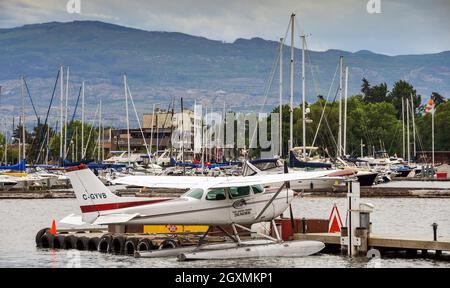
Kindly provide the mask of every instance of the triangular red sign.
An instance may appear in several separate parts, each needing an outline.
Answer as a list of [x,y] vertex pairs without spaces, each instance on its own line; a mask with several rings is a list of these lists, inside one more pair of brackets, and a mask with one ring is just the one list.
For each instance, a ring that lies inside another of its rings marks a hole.
[[333,233],[340,232],[341,230],[342,225],[342,221],[336,204],[334,204],[334,205],[329,218],[329,227],[328,231],[329,233]]

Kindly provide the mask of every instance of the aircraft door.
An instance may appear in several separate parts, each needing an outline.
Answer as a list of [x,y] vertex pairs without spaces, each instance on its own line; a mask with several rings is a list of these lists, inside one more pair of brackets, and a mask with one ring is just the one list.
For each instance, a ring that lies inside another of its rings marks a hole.
[[254,196],[250,186],[243,186],[241,187],[232,187],[228,188],[229,195],[231,204],[230,215],[231,221],[236,223],[243,222],[252,222],[252,221],[256,215],[256,210],[253,203],[254,201]]

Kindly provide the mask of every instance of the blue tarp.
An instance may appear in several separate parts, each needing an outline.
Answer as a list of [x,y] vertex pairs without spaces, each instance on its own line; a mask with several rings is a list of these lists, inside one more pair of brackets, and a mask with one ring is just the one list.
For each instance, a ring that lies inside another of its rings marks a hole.
[[8,170],[21,171],[25,171],[26,169],[26,161],[24,158],[19,164],[8,166],[0,166],[0,170]]
[[[176,162],[175,159],[171,158],[170,161],[170,166],[176,166],[194,168],[202,168],[202,164],[186,163],[180,162]],[[204,168],[211,168],[224,167],[236,165],[240,165],[242,163],[238,162],[228,162],[224,163],[220,163],[208,164],[208,166],[205,162]]]
[[110,169],[108,168],[115,169],[119,169],[124,168],[128,165],[122,164],[118,164],[100,163],[90,163],[86,165],[89,167],[87,168],[94,169]]

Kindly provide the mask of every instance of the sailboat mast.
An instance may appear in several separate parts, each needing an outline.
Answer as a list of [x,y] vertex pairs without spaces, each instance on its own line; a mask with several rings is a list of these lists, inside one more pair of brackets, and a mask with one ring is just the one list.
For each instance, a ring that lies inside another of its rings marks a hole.
[[105,151],[104,150],[104,126],[102,114],[101,103],[100,105],[100,113],[101,135],[101,157],[102,163],[105,159],[104,158]]
[[342,154],[342,91],[343,85],[342,81],[343,73],[343,56],[340,56],[339,64],[340,70],[340,74],[339,81],[340,79],[339,86],[339,110],[338,139],[338,150],[337,155],[339,158]]
[[97,146],[98,148],[97,153],[97,158],[99,163],[101,160],[101,146],[100,148],[101,142],[101,116],[102,102],[100,99],[99,108],[99,114],[98,119],[99,123],[98,130],[98,135]]
[[64,165],[63,160],[63,122],[64,124],[63,118],[63,114],[64,110],[63,106],[64,100],[64,76],[63,78],[64,69],[62,65],[61,66],[60,70],[61,68],[60,75],[61,73],[60,84],[60,160],[62,165]]
[[413,155],[415,159],[417,153],[416,148],[416,139],[415,122],[415,111],[413,98],[412,94],[410,95],[411,99],[411,114],[413,134]]
[[[4,146],[5,144],[4,157],[4,161],[5,165],[8,165],[8,132],[5,124],[4,136],[5,134],[5,141]],[[6,122],[6,119],[5,120]]]
[[127,131],[127,144],[128,162],[128,166],[130,166],[130,136],[129,117],[128,104],[127,85],[127,78],[125,74],[124,77],[124,89],[125,95],[126,113]]
[[408,165],[410,162],[410,135],[409,130],[410,130],[409,113],[410,109],[409,108],[409,102],[406,98],[406,106],[407,130],[407,155]]
[[293,104],[294,82],[294,33],[294,29],[295,15],[293,12],[291,15],[291,39],[290,60],[290,132],[289,149],[290,151],[293,147],[293,116]]
[[280,43],[279,60],[280,64],[279,65],[279,156],[282,157],[283,151],[283,144],[282,129],[283,123],[282,119],[283,92],[283,42],[284,38],[280,38]]
[[74,148],[75,152],[75,157],[73,161],[78,162],[78,130],[77,128],[79,127],[75,127],[75,150]]
[[[26,142],[25,123],[25,108],[24,89],[24,76],[22,76],[21,79],[21,91],[22,109],[22,148],[23,154],[22,152],[23,159],[26,159]],[[20,145],[19,148],[20,150]]]
[[81,111],[82,109],[81,114],[81,159],[85,158],[84,157],[84,115],[85,117],[84,112],[85,106],[84,108],[85,101],[84,103],[85,97],[85,83],[83,80],[82,85],[82,100],[81,106],[82,104]]
[[433,169],[435,165],[435,140],[434,129],[435,111],[436,107],[433,99],[432,119],[432,165]]
[[404,98],[401,98],[402,102],[402,158],[405,159],[405,126],[405,115]]
[[68,99],[69,87],[69,83],[70,67],[67,67],[66,85],[65,98],[65,108],[64,127],[64,153],[63,151],[64,158],[66,157],[67,153],[67,142],[68,130],[67,132],[68,126]]
[[[181,96],[181,145],[182,145],[181,149],[182,155],[181,154],[183,164],[184,162],[184,112],[183,99]],[[186,167],[184,166],[183,166],[184,168]],[[184,170],[185,172],[185,169]]]
[[158,112],[156,112],[156,138],[156,142],[155,153],[154,153],[156,157],[158,156],[159,142],[159,129],[158,122],[159,124],[158,116]]
[[306,92],[305,71],[305,36],[303,32],[301,36],[302,44],[302,134],[303,154],[303,159],[306,160],[306,115],[305,111],[306,107],[306,99],[305,101],[306,96]]
[[348,85],[349,69],[347,65],[345,68],[345,83],[344,102],[344,116],[343,134],[343,150],[344,156],[347,155],[347,149],[346,151],[347,145],[347,111]]
[[46,138],[47,143],[46,147],[46,151],[45,162],[47,166],[48,164],[49,151],[50,137],[50,129],[48,124],[47,127],[47,140]]
[[[155,116],[155,104],[153,104],[152,115],[151,129],[150,142],[150,146],[149,155],[150,153],[149,158],[152,153],[153,137],[154,128],[155,122],[154,124],[155,120],[154,122]],[[156,124],[157,126],[157,123]]]
[[[21,137],[18,137],[18,143],[19,147],[18,152],[19,150],[18,157],[18,161],[20,164],[21,158],[21,149],[22,151],[21,146],[22,148],[21,143]],[[20,124],[20,121],[19,122]]]

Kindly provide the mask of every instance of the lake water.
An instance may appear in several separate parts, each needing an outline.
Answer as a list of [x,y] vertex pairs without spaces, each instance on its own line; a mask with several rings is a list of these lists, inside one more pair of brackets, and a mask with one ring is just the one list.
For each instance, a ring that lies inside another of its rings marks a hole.
[[[73,263],[76,258],[81,267],[450,267],[450,262],[445,260],[389,258],[374,259],[358,258],[350,259],[344,256],[321,254],[300,258],[268,258],[204,261],[178,262],[175,258],[146,259],[84,251],[68,250],[39,249],[35,247],[35,233],[42,228],[50,226],[52,219],[59,220],[70,213],[79,213],[79,208],[75,199],[46,199],[42,200],[0,200],[0,267],[65,267]],[[378,234],[389,234],[401,236],[422,236],[432,238],[432,222],[438,223],[438,236],[450,238],[450,199],[382,198],[361,199],[375,205],[375,210],[372,215],[373,233]],[[334,202],[337,204],[343,217],[345,209],[345,198],[314,198],[307,197],[293,200],[293,210],[296,218],[300,217],[313,218],[328,218]]]

